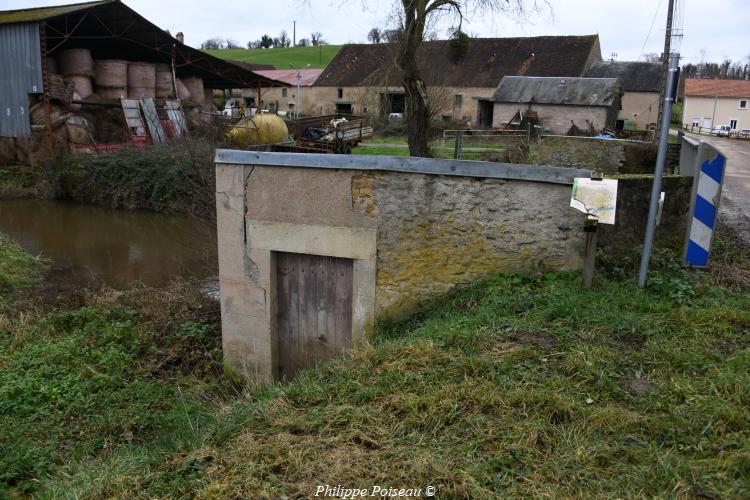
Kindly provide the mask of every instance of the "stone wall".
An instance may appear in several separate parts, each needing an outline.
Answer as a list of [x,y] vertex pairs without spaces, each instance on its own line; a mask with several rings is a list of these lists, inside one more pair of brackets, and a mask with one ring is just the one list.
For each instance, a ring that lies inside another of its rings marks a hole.
[[[624,141],[577,137],[555,136],[545,136],[540,142],[538,148],[539,153],[538,160],[540,164],[577,168],[584,168],[602,172],[607,175],[624,174],[653,174],[657,159],[658,147],[653,143],[633,141]],[[680,144],[668,144],[668,150],[666,168],[667,173],[675,172],[679,164]]]
[[[599,225],[598,247],[609,257],[621,256],[643,243],[649,207],[653,176],[639,176],[635,177],[619,177],[615,225]],[[664,176],[662,187],[665,197],[661,220],[656,229],[655,242],[656,246],[670,246],[679,249],[684,241],[692,187],[692,178],[673,175]]]
[[529,110],[537,112],[542,126],[545,132],[551,134],[567,134],[573,124],[581,130],[588,130],[592,127],[597,131],[609,126],[608,108],[591,106],[532,104],[529,108],[529,104],[501,103],[495,103],[493,113],[493,127],[503,127],[514,117],[519,110]]
[[425,303],[448,292],[457,285],[464,285],[500,272],[579,268],[581,261],[581,216],[569,206],[570,186],[518,181],[381,172],[352,175],[352,209],[375,221],[377,229],[377,261],[376,316],[382,319],[412,312]]

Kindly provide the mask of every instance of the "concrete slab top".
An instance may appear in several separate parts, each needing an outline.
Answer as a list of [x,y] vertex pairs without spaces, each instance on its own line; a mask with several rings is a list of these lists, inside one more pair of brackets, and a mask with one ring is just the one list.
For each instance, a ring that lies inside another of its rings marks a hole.
[[411,157],[401,157],[366,155],[348,155],[301,153],[265,152],[218,149],[215,155],[215,164],[236,165],[274,166],[301,168],[334,169],[375,171],[379,170],[409,173],[518,180],[572,185],[575,177],[591,177],[592,170],[549,166],[515,164],[467,160],[453,160]]

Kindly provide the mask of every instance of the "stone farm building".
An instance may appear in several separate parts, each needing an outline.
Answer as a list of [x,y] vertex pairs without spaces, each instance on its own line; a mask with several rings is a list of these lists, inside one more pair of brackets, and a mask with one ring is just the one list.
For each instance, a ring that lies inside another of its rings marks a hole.
[[[451,41],[423,41],[417,55],[423,78],[428,88],[427,94],[439,110],[438,114],[446,120],[469,120],[472,126],[489,127],[493,122],[493,93],[504,76],[582,77],[591,65],[602,60],[598,35],[583,36],[555,36],[504,38],[472,38],[465,56],[452,59]],[[315,114],[346,113],[376,116],[382,113],[404,113],[405,96],[400,73],[396,67],[396,44],[346,44],[324,70],[312,88],[316,105]]]
[[598,78],[616,78],[620,80],[622,93],[621,106],[615,126],[615,130],[650,130],[655,129],[658,116],[661,82],[661,63],[624,61],[620,62],[609,61],[593,64],[586,73],[585,77]]
[[[252,68],[254,72],[264,77],[287,84],[289,87],[275,86],[261,88],[259,101],[262,109],[266,109],[272,112],[284,112],[293,113],[296,105],[297,81],[298,70],[294,69],[276,69],[270,68]],[[320,114],[313,93],[312,87],[324,69],[307,68],[299,70],[300,82],[300,106],[302,115],[313,115]],[[258,89],[240,89],[237,95],[243,97],[250,103],[252,108],[258,100]]]
[[493,128],[503,128],[521,116],[531,112],[537,117],[544,132],[559,135],[576,135],[576,129],[587,132],[599,132],[603,129],[614,127],[619,109],[620,98],[619,81],[613,78],[570,78],[548,77],[527,77],[505,76],[494,94]]
[[685,127],[695,129],[709,129],[723,125],[729,126],[731,130],[738,131],[750,129],[750,81],[738,80],[686,79],[685,84],[685,97],[683,117]]

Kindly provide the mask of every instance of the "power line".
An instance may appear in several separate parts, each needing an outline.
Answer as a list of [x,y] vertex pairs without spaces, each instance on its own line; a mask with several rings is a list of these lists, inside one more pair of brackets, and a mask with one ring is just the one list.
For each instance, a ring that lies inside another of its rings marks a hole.
[[653,17],[652,22],[645,40],[644,41],[638,60],[640,61],[651,34],[662,3],[662,0],[659,0],[655,13]]

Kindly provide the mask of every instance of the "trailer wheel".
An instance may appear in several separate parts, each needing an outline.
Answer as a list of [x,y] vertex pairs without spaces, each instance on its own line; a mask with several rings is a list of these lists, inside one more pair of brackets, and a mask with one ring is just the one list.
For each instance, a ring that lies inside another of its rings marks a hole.
[[345,148],[344,149],[343,153],[348,155],[352,154],[352,149],[351,145],[347,145],[343,147]]

